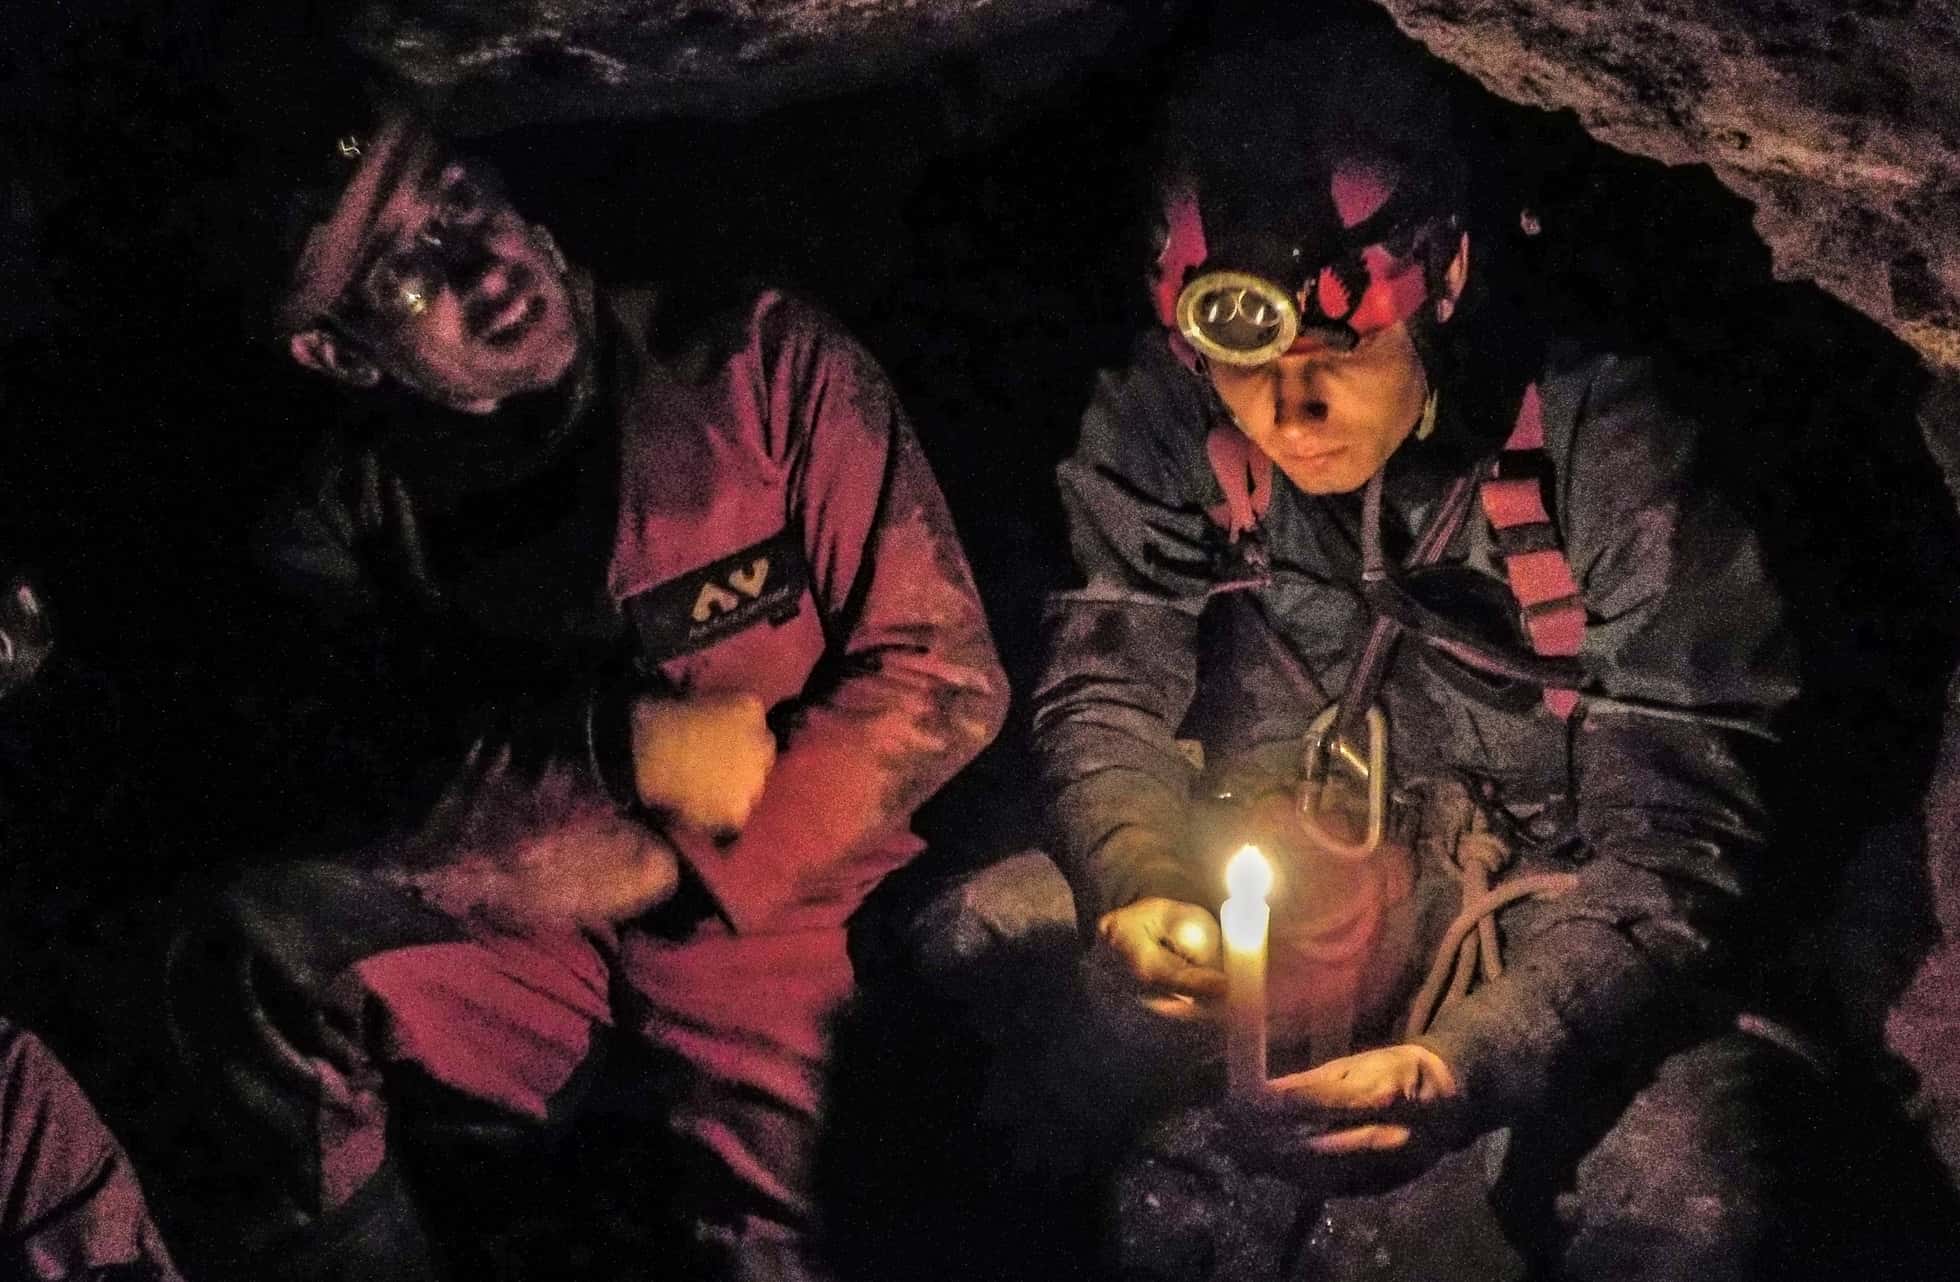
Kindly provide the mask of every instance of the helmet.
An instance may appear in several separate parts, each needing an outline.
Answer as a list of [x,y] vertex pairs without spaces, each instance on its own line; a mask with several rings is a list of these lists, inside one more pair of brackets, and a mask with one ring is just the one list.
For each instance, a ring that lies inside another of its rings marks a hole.
[[329,186],[330,196],[308,202],[306,214],[296,220],[296,256],[290,280],[275,309],[275,331],[283,336],[305,328],[323,316],[343,294],[358,269],[370,232],[391,195],[404,179],[413,180],[441,154],[441,144],[431,126],[417,113],[399,104],[384,104],[369,131],[336,135],[330,143],[320,142],[324,160],[340,183]]
[[1349,350],[1363,337],[1410,318],[1429,297],[1428,243],[1447,222],[1430,218],[1408,194],[1365,167],[1342,167],[1329,172],[1319,204],[1287,211],[1265,226],[1234,225],[1193,183],[1175,183],[1165,192],[1165,242],[1157,260],[1153,294],[1160,322],[1194,354],[1233,365],[1260,365],[1290,350]]
[[1448,91],[1402,48],[1369,29],[1335,29],[1309,42],[1268,42],[1250,50],[1221,50],[1200,63],[1171,114],[1168,155],[1160,185],[1162,239],[1151,282],[1155,312],[1180,358],[1260,365],[1289,350],[1348,350],[1365,337],[1416,315],[1455,248],[1462,164],[1450,139]]

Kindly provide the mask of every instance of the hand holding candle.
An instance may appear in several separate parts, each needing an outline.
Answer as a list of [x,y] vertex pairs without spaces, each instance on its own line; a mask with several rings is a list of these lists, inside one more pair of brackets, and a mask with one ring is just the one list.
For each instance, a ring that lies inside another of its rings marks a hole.
[[1228,1092],[1235,1097],[1249,1097],[1263,1092],[1267,1081],[1267,1025],[1266,970],[1270,910],[1267,900],[1273,881],[1271,866],[1255,845],[1246,845],[1230,860],[1226,875],[1228,896],[1220,911],[1227,982],[1226,1062]]
[[1223,996],[1225,975],[1218,968],[1220,948],[1218,927],[1209,909],[1161,897],[1150,897],[1105,914],[1098,922],[1097,947],[1107,962],[1137,984],[1144,1006],[1157,1014],[1182,1020],[1206,1020],[1211,998]]

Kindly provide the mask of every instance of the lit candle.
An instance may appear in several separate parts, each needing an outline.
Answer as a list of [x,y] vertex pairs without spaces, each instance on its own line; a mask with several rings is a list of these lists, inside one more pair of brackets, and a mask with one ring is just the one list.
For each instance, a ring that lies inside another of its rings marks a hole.
[[1229,863],[1226,872],[1228,895],[1220,911],[1227,982],[1226,1060],[1228,1092],[1235,1096],[1250,1096],[1264,1089],[1267,1079],[1267,1014],[1266,981],[1270,910],[1267,900],[1273,881],[1271,866],[1255,845],[1244,845]]

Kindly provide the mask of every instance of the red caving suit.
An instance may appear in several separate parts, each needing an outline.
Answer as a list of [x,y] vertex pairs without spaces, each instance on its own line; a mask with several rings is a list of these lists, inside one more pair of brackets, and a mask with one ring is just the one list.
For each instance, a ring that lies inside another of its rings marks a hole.
[[[360,846],[362,857],[274,866],[247,874],[183,951],[173,1013],[207,1078],[250,1084],[224,1096],[228,1115],[278,1167],[271,1205],[247,1218],[254,1250],[321,1250],[321,1276],[413,1277],[418,1238],[384,1134],[403,1068],[517,1119],[551,1120],[568,1109],[601,1029],[613,1027],[683,1066],[654,1113],[707,1163],[694,1229],[724,1276],[798,1276],[807,1265],[808,1163],[822,1113],[827,1026],[853,988],[844,923],[874,885],[920,850],[910,814],[995,735],[1006,712],[1006,685],[950,518],[913,433],[871,358],[815,309],[774,292],[706,311],[644,291],[599,292],[590,355],[562,392],[467,423],[441,418],[336,444],[265,539],[267,556],[333,647],[297,648],[290,664],[321,731],[311,746],[284,720],[275,759],[306,778],[266,787],[294,809],[387,790],[403,757],[466,762],[419,833]],[[684,867],[680,902],[615,927],[598,910],[512,924],[509,912],[419,893],[400,870],[558,858],[603,873],[611,853],[644,842],[650,820],[621,804],[618,690],[753,692],[769,707],[781,750],[758,808],[733,842],[669,830]]]
[[154,1224],[130,1161],[67,1070],[33,1034],[0,1018],[0,1277],[28,1282],[182,1282]]

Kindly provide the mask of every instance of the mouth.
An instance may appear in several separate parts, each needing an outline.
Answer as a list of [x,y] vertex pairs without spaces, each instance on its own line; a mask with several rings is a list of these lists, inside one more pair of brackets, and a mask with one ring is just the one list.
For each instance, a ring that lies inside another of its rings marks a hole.
[[546,309],[546,301],[542,293],[534,288],[518,292],[488,315],[478,332],[479,339],[488,346],[498,349],[507,349],[516,345],[535,325]]
[[1327,449],[1296,453],[1286,456],[1285,462],[1288,466],[1306,469],[1313,469],[1331,462],[1344,451],[1345,447],[1337,446]]

